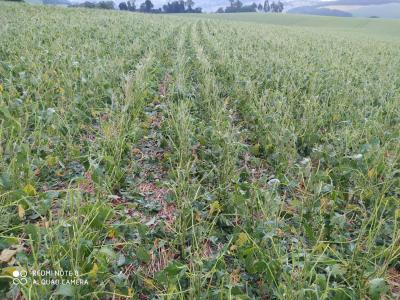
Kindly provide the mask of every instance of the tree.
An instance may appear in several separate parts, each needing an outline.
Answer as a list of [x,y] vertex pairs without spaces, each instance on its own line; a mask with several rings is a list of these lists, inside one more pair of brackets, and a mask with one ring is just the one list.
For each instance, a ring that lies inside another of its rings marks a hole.
[[152,10],[154,6],[152,2],[150,1],[152,0],[146,0],[145,3],[146,11],[150,11]]
[[179,12],[182,13],[186,12],[185,6],[185,2],[184,0],[180,0],[179,3]]
[[135,0],[131,0],[133,1],[129,1],[127,2],[128,10],[131,11],[135,11],[136,9]]
[[[113,10],[115,7],[115,3],[112,1],[101,1],[97,3],[88,1],[85,1],[85,2],[77,4],[70,5],[69,7],[77,7],[92,8],[96,8]],[[52,1],[54,0],[50,0]]]
[[103,9],[114,9],[114,2],[112,1],[100,1],[99,3],[98,1],[97,7]]
[[283,9],[284,11],[284,6],[282,2],[280,1],[276,2],[278,3],[272,2],[272,4],[270,6],[270,11],[276,13],[282,13]]
[[215,12],[218,13],[224,13],[224,9],[222,7],[218,8],[219,9]]
[[276,2],[272,2],[270,6],[270,11],[275,13],[275,11],[276,13],[278,8],[277,5],[274,3]]
[[264,12],[270,12],[270,5],[268,0],[265,0],[264,5]]
[[261,3],[260,3],[257,8],[258,11],[263,11],[263,7]]
[[234,5],[235,5],[236,8],[242,8],[243,7],[243,3],[239,0],[237,0]]
[[[256,12],[257,10],[257,5],[258,4],[254,3],[250,5],[243,5],[243,4],[240,0],[236,0],[238,1],[231,2],[231,6],[226,7],[224,11],[226,13],[230,13],[249,12]],[[218,11],[221,12],[221,10]]]
[[282,13],[282,12],[284,8],[284,6],[282,2],[280,1],[278,1],[277,6],[277,11],[278,13]]
[[146,0],[145,2],[140,5],[140,11],[149,13],[150,12],[151,12],[154,6],[152,2],[150,1],[152,0]]
[[187,12],[185,9],[185,5],[184,1],[173,1],[172,3],[168,2],[167,4],[163,6],[164,12],[169,13],[183,13]]
[[122,10],[126,10],[127,11],[128,10],[128,6],[125,2],[121,2],[119,5],[119,9]]
[[185,4],[189,13],[190,12],[193,10],[193,7],[195,4],[193,0],[187,0]]

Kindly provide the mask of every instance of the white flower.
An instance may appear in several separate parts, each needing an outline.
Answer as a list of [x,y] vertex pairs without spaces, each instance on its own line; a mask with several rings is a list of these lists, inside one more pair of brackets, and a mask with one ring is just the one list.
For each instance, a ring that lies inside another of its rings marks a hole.
[[270,180],[269,179],[268,184],[270,186],[278,186],[280,184],[280,180],[275,178],[274,178]]
[[354,160],[361,160],[363,156],[362,154],[356,154],[349,157],[350,158]]
[[299,163],[303,165],[308,165],[310,162],[311,161],[310,158],[305,158]]

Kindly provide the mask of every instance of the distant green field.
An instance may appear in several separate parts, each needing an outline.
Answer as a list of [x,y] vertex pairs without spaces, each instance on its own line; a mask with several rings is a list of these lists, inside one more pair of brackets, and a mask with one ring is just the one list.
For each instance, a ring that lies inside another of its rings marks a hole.
[[390,4],[382,5],[373,5],[362,7],[356,10],[350,11],[353,15],[354,16],[359,17],[363,17],[376,16],[388,18],[400,18],[400,3],[388,3]]
[[267,24],[300,27],[329,30],[333,31],[366,35],[388,39],[393,39],[400,40],[400,20],[384,19],[358,18],[327,17],[319,16],[312,16],[285,14],[271,14],[249,13],[237,13],[235,14],[204,14],[198,17],[214,19],[251,22],[263,24]]

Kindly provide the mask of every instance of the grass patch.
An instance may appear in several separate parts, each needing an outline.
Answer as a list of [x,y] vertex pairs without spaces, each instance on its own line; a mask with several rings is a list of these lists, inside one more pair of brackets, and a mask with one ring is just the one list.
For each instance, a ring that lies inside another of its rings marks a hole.
[[[300,16],[269,16],[268,20],[279,18],[287,23],[274,26],[190,17],[172,17],[78,9],[64,9],[20,4],[0,3],[0,56],[0,292],[1,298],[49,299],[65,297],[75,299],[328,299],[392,298],[399,296],[399,198],[400,66],[398,40],[388,37],[371,47],[371,40],[377,41],[375,31],[346,30],[343,34],[337,29],[288,26],[287,22],[295,24]],[[12,283],[16,271],[26,275],[26,282]],[[371,20],[389,28],[392,21]],[[313,23],[333,19],[311,18]]]

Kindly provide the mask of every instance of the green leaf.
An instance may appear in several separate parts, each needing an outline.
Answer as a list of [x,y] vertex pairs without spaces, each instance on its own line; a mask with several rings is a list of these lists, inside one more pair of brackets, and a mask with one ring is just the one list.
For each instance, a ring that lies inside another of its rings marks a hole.
[[6,173],[3,173],[0,177],[0,187],[7,191],[7,190],[11,190],[12,186],[12,181],[10,175]]
[[58,295],[66,297],[74,297],[75,293],[75,289],[73,285],[60,285],[57,289],[55,293],[55,295]]
[[257,273],[261,273],[266,271],[268,267],[267,263],[264,261],[257,261],[253,264],[253,268]]
[[136,252],[136,255],[138,259],[142,262],[146,263],[149,262],[150,258],[150,255],[143,247],[139,247]]
[[244,258],[244,263],[246,271],[251,274],[255,274],[256,272],[255,267],[253,263],[254,262],[254,258],[250,255],[248,256],[246,256],[245,260]]
[[0,238],[0,250],[4,249],[11,246],[11,245],[15,245],[19,243],[19,242],[18,238],[14,237],[2,237],[4,238]]
[[89,215],[90,213],[92,216],[90,226],[93,228],[103,228],[104,225],[107,219],[111,217],[113,213],[113,209],[110,207],[95,205],[89,204],[84,207],[83,210],[84,213]]
[[311,241],[315,241],[316,238],[315,237],[313,228],[312,228],[308,222],[304,222],[303,225],[304,231],[307,238]]
[[260,144],[258,143],[256,144],[251,146],[250,149],[250,153],[255,156],[258,156],[260,153]]
[[386,283],[384,279],[382,278],[376,278],[369,281],[369,290],[368,294],[372,300],[379,300],[381,295],[385,293],[386,291]]
[[331,274],[336,277],[339,276],[344,276],[346,273],[346,268],[344,266],[337,264],[336,264],[332,266]]
[[31,224],[29,224],[25,226],[25,230],[24,230],[27,235],[31,238],[34,246],[38,246],[40,243],[40,232],[39,228],[35,225]]
[[174,195],[171,193],[167,195],[166,194],[165,201],[170,204],[175,202],[175,200],[176,200]]
[[27,184],[23,189],[23,191],[26,195],[31,196],[35,196],[37,194],[36,190],[33,185],[29,184]]
[[170,264],[165,268],[165,270],[170,276],[174,276],[178,275],[181,271],[186,269],[186,265],[180,264],[182,263],[174,262]]
[[6,119],[12,119],[12,117],[8,109],[9,108],[4,107],[0,107],[0,115],[1,115]]
[[121,253],[118,257],[117,264],[118,267],[122,266],[126,264],[126,257],[122,254]]
[[273,284],[276,281],[278,277],[279,279],[281,267],[278,262],[274,261],[276,262],[269,262],[267,267],[267,271],[265,274],[264,278],[269,284]]
[[101,253],[112,259],[115,259],[116,258],[116,254],[115,253],[111,248],[107,247],[102,247],[99,252],[100,253]]
[[157,283],[162,284],[166,284],[168,281],[168,277],[166,273],[167,272],[162,271],[158,271],[160,272],[155,273],[154,278]]

